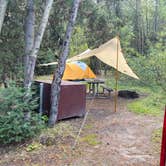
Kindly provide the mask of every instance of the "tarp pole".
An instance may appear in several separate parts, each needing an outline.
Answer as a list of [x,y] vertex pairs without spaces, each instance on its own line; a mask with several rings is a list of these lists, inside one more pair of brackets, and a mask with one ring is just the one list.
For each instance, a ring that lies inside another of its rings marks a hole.
[[114,100],[115,106],[114,112],[115,111],[116,113],[117,109],[118,95],[118,72],[119,58],[119,41],[118,43],[119,38],[117,35],[117,54],[116,65],[115,78],[115,100],[114,98],[115,102]]

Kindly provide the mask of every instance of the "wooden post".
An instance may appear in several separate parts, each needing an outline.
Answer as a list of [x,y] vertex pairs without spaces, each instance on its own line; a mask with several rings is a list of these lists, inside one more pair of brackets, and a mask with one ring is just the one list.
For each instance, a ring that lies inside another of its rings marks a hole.
[[115,78],[115,82],[116,80],[115,85],[115,102],[114,100],[115,106],[115,111],[114,109],[115,113],[117,111],[117,107],[118,95],[118,90],[117,92],[118,88],[118,72],[119,58],[119,38],[117,35],[117,56],[116,65]]

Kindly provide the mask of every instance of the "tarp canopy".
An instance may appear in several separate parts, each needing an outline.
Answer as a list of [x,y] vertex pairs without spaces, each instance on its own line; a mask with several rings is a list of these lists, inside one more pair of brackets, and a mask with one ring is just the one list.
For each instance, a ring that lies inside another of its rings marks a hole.
[[77,61],[74,62],[66,63],[65,70],[63,76],[63,78],[61,79],[66,80],[79,80],[93,78],[91,79],[96,78],[96,76],[89,67],[88,65],[83,62]]
[[[120,72],[137,79],[139,79],[138,77],[132,70],[128,65],[123,55],[121,48],[120,42],[118,37],[116,37],[112,39],[105,43],[99,47],[95,49],[91,50],[89,49],[82,53],[71,58],[67,59],[67,63],[68,62],[76,61],[84,59],[94,56],[95,56],[100,60],[106,64],[116,69]],[[44,64],[41,66],[54,65],[52,64],[57,64],[57,62],[51,62],[53,63]]]

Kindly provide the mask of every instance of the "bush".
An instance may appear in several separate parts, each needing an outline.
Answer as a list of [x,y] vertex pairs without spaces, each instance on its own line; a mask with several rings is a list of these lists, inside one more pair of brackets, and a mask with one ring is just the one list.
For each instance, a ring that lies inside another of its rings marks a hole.
[[[33,110],[36,108],[37,104],[36,100],[32,99],[32,97],[29,98],[29,100],[24,101],[25,92],[23,88],[18,87],[14,86],[10,86],[9,88],[0,90],[0,139],[0,143],[2,144],[6,144],[20,142],[33,137],[43,128],[44,124],[39,116]],[[26,120],[25,119],[25,112],[28,112],[26,111],[30,111],[31,115],[30,119]]]

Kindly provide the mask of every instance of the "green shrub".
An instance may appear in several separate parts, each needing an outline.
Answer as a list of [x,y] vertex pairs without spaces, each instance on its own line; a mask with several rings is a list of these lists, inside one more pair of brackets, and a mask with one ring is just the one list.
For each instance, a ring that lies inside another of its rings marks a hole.
[[[33,111],[36,107],[37,106],[36,101],[36,100],[31,97],[29,99],[25,101],[24,99],[25,93],[24,89],[19,87],[14,86],[10,86],[9,88],[0,90],[0,143],[2,144],[6,144],[24,141],[29,138],[33,137],[42,129],[43,125],[44,124],[38,114]],[[25,120],[25,112],[27,112],[28,110],[31,114],[30,118],[27,120]]]
[[[163,90],[165,93],[166,91],[166,83],[165,85],[166,79],[166,54],[165,49],[163,52],[161,48],[159,50],[159,48],[157,49],[152,49],[148,56],[142,56],[132,57],[132,56],[127,60],[133,71],[138,75],[140,79],[139,81],[137,80],[131,79],[131,82],[134,83],[137,81],[140,85],[143,84],[150,87],[160,86]],[[128,81],[128,78],[127,79]]]

